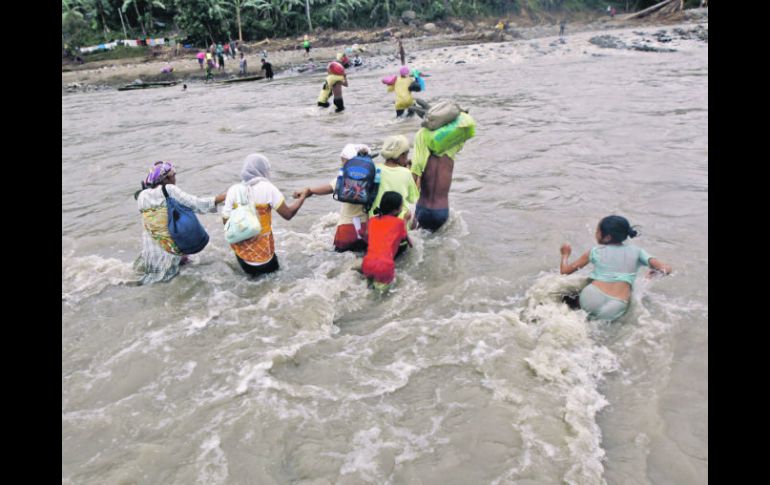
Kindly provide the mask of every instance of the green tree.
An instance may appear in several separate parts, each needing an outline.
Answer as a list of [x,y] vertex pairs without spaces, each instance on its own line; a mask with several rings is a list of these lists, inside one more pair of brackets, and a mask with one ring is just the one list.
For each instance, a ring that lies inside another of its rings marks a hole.
[[206,45],[224,37],[229,37],[229,20],[232,14],[232,4],[225,0],[186,0],[178,4],[178,12],[175,18],[176,22],[187,34],[192,41],[202,45]]
[[240,42],[243,42],[242,28],[241,15],[241,10],[247,8],[255,8],[259,6],[259,0],[233,0],[232,4],[235,8],[236,12],[236,21],[238,29],[238,37]]
[[123,13],[125,13],[130,5],[133,5],[137,18],[143,34],[147,38],[147,32],[144,25],[142,21],[142,16],[139,11],[137,4],[138,0],[125,0],[121,8]]
[[84,45],[89,33],[89,28],[88,24],[85,20],[84,7],[82,1],[76,0],[62,0],[62,48],[66,50],[78,48]]

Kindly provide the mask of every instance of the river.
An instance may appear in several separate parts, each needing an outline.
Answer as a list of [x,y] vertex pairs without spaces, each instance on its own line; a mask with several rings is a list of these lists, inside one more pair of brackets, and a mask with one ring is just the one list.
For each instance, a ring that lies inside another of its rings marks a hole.
[[[257,151],[272,161],[274,183],[288,198],[295,189],[328,182],[336,175],[340,149],[350,142],[380,146],[385,136],[403,134],[412,139],[420,120],[395,120],[392,96],[379,81],[398,65],[350,72],[343,114],[314,107],[323,74],[278,77],[272,82],[190,86],[126,92],[109,91],[62,95],[62,483],[455,484],[703,484],[708,479],[708,43],[676,39],[667,45],[677,52],[647,52],[597,48],[584,32],[567,38],[443,48],[413,52],[411,64],[430,73],[424,99],[453,98],[468,108],[478,124],[477,134],[456,157],[448,223],[436,234],[414,231],[415,246],[398,263],[396,288],[385,297],[369,290],[353,268],[357,256],[330,250],[339,206],[331,197],[311,197],[292,221],[273,217],[280,272],[253,281],[244,276],[223,237],[219,216],[200,216],[212,237],[209,246],[168,283],[136,287],[132,264],[140,249],[141,220],[132,195],[154,160],[173,160],[181,189],[200,196],[223,192],[237,180],[243,157]],[[670,278],[637,280],[629,313],[613,324],[590,321],[558,302],[557,294],[584,283],[589,269],[567,277],[558,275],[560,243],[570,241],[574,258],[591,248],[598,220],[616,212],[642,228],[633,242],[675,268]],[[612,33],[628,39],[640,36],[630,29]]]

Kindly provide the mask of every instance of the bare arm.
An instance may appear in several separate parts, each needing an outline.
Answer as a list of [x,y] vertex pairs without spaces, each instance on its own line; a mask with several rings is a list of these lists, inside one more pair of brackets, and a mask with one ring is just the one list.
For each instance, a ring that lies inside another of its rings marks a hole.
[[650,258],[648,262],[651,268],[656,271],[662,273],[666,275],[670,274],[672,271],[672,267],[661,261],[655,258]]
[[290,206],[285,202],[275,209],[277,213],[287,220],[291,220],[298,211],[303,204],[306,198],[306,194],[303,192],[297,200]]
[[313,195],[327,195],[333,193],[333,189],[329,183],[324,185],[315,187],[308,187],[300,191],[295,191],[292,196],[296,199],[301,197],[304,192],[305,197],[309,197]]
[[226,192],[215,196],[215,205],[220,204],[224,202],[226,197]]
[[571,254],[571,247],[568,243],[564,243],[560,249],[561,254],[560,273],[563,274],[571,274],[587,265],[589,261],[589,251],[586,252],[571,264],[568,261],[569,257]]
[[346,87],[348,87],[348,80],[346,75],[344,75],[344,80],[342,81],[342,85]]

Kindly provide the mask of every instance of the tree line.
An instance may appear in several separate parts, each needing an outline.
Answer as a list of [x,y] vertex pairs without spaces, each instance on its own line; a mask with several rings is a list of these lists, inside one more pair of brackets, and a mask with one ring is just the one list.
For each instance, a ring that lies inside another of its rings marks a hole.
[[[423,21],[436,21],[447,17],[468,18],[511,13],[518,14],[524,9],[535,12],[603,11],[609,5],[616,7],[618,11],[633,11],[651,6],[661,0],[162,0],[62,0],[62,46],[76,47],[123,38],[129,39],[168,36],[179,33],[181,40],[201,47],[214,41],[235,40],[246,41],[311,33],[315,27],[338,29],[383,27],[398,19],[404,11],[411,10]],[[697,0],[687,0],[687,4],[697,4]]]

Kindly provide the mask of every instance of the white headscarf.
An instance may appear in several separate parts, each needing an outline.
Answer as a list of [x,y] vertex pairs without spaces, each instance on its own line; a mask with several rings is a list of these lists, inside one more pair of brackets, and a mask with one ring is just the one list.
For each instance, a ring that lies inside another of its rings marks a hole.
[[243,182],[249,185],[253,185],[264,180],[269,181],[271,168],[270,163],[267,158],[260,154],[253,153],[247,156],[244,162],[241,172],[241,178]]
[[345,158],[345,159],[349,160],[357,156],[359,152],[364,150],[368,152],[371,151],[367,145],[361,144],[347,144],[343,149],[340,156]]

